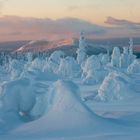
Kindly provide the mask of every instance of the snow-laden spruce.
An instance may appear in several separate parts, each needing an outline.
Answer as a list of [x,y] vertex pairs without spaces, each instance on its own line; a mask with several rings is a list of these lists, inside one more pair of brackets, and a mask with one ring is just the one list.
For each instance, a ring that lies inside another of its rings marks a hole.
[[107,76],[106,76],[99,88],[98,91],[98,96],[97,94],[96,99],[102,100],[103,101],[107,101],[122,100],[127,98],[133,95],[130,95],[133,93],[130,86],[131,82],[131,79],[126,75],[120,72],[112,72]]

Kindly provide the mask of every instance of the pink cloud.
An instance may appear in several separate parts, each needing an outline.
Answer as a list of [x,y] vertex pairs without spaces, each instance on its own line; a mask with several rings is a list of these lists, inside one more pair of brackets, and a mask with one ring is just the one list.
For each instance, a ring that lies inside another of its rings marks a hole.
[[130,21],[123,19],[117,19],[109,16],[109,18],[108,16],[105,22],[105,23],[113,25],[126,26],[140,26],[140,23]]
[[104,28],[100,26],[88,22],[80,19],[72,18],[66,18],[55,20],[50,19],[32,18],[25,17],[9,16],[5,16],[0,18],[0,24],[1,36],[3,35],[2,39],[3,37],[4,39],[7,35],[7,39],[29,39],[29,40],[32,39],[49,38],[51,39],[69,37],[69,36],[74,37],[78,35],[81,30],[85,30],[87,33],[90,32],[97,34],[98,33],[102,33],[104,32]]
[[[84,20],[75,18],[66,18],[54,20],[47,18],[42,19],[40,18],[25,17],[11,16],[2,16],[4,17],[0,17],[0,41],[21,40],[31,40],[46,39],[53,40],[65,38],[78,37],[81,30],[85,30],[87,37],[94,38],[105,38],[120,37],[124,37],[128,36],[128,38],[130,34],[136,36],[140,36],[140,34],[137,29],[140,29],[139,26],[129,26],[125,26],[129,23],[128,22],[127,20],[118,20],[114,18],[111,18],[111,17],[107,19],[106,23],[114,25],[118,25],[115,27],[104,27]],[[135,23],[130,23],[133,24],[137,24]]]

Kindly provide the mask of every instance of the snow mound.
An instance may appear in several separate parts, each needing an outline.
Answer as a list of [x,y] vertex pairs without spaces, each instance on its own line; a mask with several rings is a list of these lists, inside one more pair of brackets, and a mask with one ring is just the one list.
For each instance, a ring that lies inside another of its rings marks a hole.
[[107,120],[108,124],[107,126],[106,123],[104,119],[99,117],[95,114],[87,107],[85,105],[81,100],[78,94],[78,88],[73,82],[69,81],[63,81],[59,80],[52,86],[48,100],[49,102],[49,112],[45,113],[47,114],[41,118],[40,119],[30,123],[23,125],[12,132],[12,134],[22,134],[38,136],[42,136],[43,138],[44,134],[46,137],[53,136],[53,137],[59,135],[65,136],[79,134],[83,135],[83,133],[92,133],[98,129],[98,126],[103,125],[103,126],[100,130],[100,132],[102,128],[107,128],[110,124]]

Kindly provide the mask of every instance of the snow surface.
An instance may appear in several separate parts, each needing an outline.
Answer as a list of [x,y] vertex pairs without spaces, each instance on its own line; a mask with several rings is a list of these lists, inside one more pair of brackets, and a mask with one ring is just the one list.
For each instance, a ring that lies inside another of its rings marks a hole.
[[51,55],[39,54],[35,58],[33,53],[18,54],[8,55],[4,54],[0,68],[0,139],[5,140],[53,140],[125,140],[123,139],[132,140],[132,139],[139,140],[140,138],[140,107],[140,61],[133,53],[133,44],[131,39],[130,44],[130,48],[124,48],[122,54],[118,47],[114,48],[112,55],[107,54],[103,54],[87,56],[86,51],[86,41],[82,32],[77,53],[77,58],[67,56],[61,51],[54,51]]

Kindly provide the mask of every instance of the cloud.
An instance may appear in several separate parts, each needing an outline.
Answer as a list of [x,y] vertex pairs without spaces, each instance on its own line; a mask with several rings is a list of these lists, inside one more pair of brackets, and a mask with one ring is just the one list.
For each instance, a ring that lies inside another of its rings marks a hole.
[[106,27],[102,26],[89,22],[88,21],[76,18],[64,18],[55,20],[47,18],[36,18],[28,17],[8,16],[2,16],[4,17],[0,17],[0,41],[21,40],[32,40],[45,39],[54,40],[58,39],[75,37],[79,37],[79,33],[84,30],[86,34],[87,37],[94,38],[103,38],[124,37],[130,37],[130,35],[135,37],[139,37],[140,33],[138,29],[140,29],[139,23],[129,22],[126,20],[118,20],[114,18],[108,18],[106,22],[107,23],[116,26]]
[[94,36],[98,36],[105,33],[106,32],[104,27],[91,23],[87,21],[75,18],[65,18],[54,20],[47,18],[44,19],[38,18],[21,17],[15,16],[4,16],[0,18],[0,24],[1,36],[4,35],[3,38],[7,35],[7,39],[15,38],[20,39],[36,39],[45,38],[54,39],[72,37],[76,37],[78,36],[80,31],[83,30],[88,34],[93,34]]
[[105,22],[106,24],[113,25],[109,27],[108,30],[108,36],[117,37],[140,37],[140,23],[131,21],[124,19],[119,19],[112,17],[107,17],[106,21]]
[[140,23],[134,22],[128,20],[122,19],[117,19],[109,16],[109,18],[108,16],[106,21],[104,22],[111,25],[121,26],[130,27],[135,27],[139,26],[140,28]]

